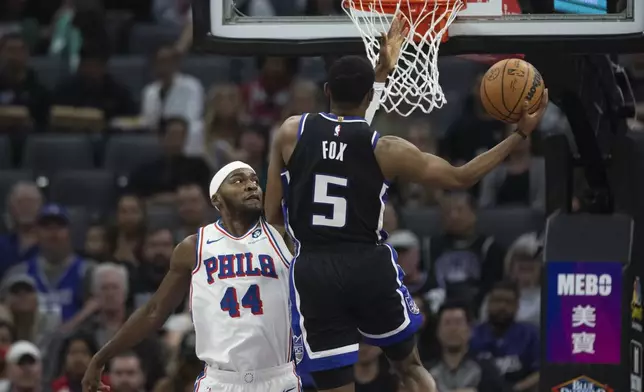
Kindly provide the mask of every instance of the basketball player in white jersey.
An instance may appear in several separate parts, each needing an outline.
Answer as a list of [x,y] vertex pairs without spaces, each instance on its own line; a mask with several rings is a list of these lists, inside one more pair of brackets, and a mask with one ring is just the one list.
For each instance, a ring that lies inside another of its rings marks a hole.
[[288,267],[292,257],[278,231],[262,219],[262,194],[255,171],[244,162],[233,162],[223,167],[213,178],[210,185],[211,202],[221,212],[221,220],[200,229],[198,234],[189,236],[175,248],[169,270],[157,291],[149,302],[134,313],[112,339],[93,357],[83,380],[83,391],[90,392],[109,389],[99,382],[101,371],[111,357],[129,349],[161,327],[189,291],[192,316],[196,334],[196,354],[206,364],[193,389],[198,392],[227,391],[297,392],[301,386],[291,359],[290,315],[288,301]]

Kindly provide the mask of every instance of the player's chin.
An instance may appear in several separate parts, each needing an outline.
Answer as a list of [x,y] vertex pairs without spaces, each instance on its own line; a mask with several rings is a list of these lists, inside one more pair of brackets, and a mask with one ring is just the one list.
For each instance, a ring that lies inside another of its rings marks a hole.
[[251,211],[261,211],[263,207],[262,201],[259,199],[252,198],[243,201],[243,206],[247,209]]

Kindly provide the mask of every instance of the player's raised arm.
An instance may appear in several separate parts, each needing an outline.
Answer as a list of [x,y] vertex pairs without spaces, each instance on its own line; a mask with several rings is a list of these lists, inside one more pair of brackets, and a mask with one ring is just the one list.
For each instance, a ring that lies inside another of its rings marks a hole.
[[271,147],[266,189],[264,197],[264,210],[266,219],[269,224],[276,226],[284,226],[282,207],[283,192],[281,175],[285,165],[285,151],[289,157],[297,141],[300,120],[302,116],[297,116],[289,117],[276,132]]
[[[529,136],[537,126],[548,104],[548,96],[546,89],[538,110],[532,114],[527,113],[527,106],[524,104],[524,113],[515,132],[503,141],[490,150],[481,154],[464,165],[457,168],[441,158],[431,154],[424,153],[406,140],[392,136],[384,136],[380,138],[375,150],[376,157],[385,177],[389,179],[401,178],[408,181],[440,187],[444,189],[465,189],[474,185],[493,169],[501,163],[521,140]],[[471,132],[478,132],[474,128]]]
[[115,355],[131,348],[153,333],[162,326],[168,317],[182,301],[190,286],[192,272],[196,258],[196,234],[188,237],[177,246],[173,252],[170,264],[170,268],[159,287],[148,303],[137,310],[133,313],[115,335],[92,359],[88,367],[82,382],[83,392],[92,392],[105,389],[100,383],[101,372],[106,363]]

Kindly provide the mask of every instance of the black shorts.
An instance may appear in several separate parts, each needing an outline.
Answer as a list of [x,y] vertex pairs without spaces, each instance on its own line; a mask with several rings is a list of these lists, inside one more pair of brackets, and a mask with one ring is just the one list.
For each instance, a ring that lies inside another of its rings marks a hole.
[[407,339],[419,329],[422,321],[419,310],[402,281],[404,274],[398,265],[396,252],[389,245],[364,245],[349,249],[341,248],[302,251],[292,262],[290,292],[294,354],[299,371],[314,372],[352,365],[358,359],[358,342],[363,341],[372,345],[385,347]]

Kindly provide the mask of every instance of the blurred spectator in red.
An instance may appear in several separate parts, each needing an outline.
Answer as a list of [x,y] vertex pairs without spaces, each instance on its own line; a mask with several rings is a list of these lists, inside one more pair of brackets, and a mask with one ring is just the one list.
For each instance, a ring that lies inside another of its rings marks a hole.
[[37,218],[43,202],[43,196],[36,184],[31,182],[18,182],[10,189],[7,199],[7,211],[5,218],[9,231],[9,233],[0,236],[0,276],[4,276],[4,273],[12,266],[20,262],[33,258],[37,252]]
[[141,248],[145,234],[145,224],[146,212],[144,203],[138,196],[131,194],[123,194],[119,199],[117,203],[116,214],[116,222],[108,231],[107,238],[111,256],[115,261],[126,264],[129,268],[138,264],[140,248]]
[[42,356],[40,350],[33,344],[27,341],[17,341],[11,345],[5,359],[7,366],[7,371],[9,383],[6,388],[0,392],[20,391],[23,392],[38,392],[42,391],[43,372],[42,371]]
[[203,159],[185,156],[183,152],[188,131],[188,123],[182,118],[174,117],[162,121],[159,132],[163,153],[161,157],[142,165],[133,172],[130,178],[130,188],[132,192],[150,201],[162,203],[174,203],[176,198],[176,191],[179,185],[190,183],[204,184],[204,188],[210,182],[211,178],[210,169]]
[[109,372],[111,391],[116,392],[146,392],[145,385],[146,378],[142,366],[140,359],[135,352],[125,352],[117,355],[110,361],[109,368]]
[[93,312],[95,303],[91,301],[85,302],[90,297],[88,290],[91,276],[88,272],[94,264],[74,253],[70,235],[70,220],[65,208],[55,204],[49,204],[42,208],[39,215],[37,225],[39,251],[37,255],[11,268],[5,275],[5,279],[10,279],[12,275],[21,274],[28,274],[35,282],[35,286],[43,301],[40,305],[59,317],[65,323],[67,328],[72,328]]
[[[520,291],[520,295],[517,312],[515,317],[516,321],[529,323],[536,326],[540,326],[541,296],[541,288],[540,284],[542,261],[541,251],[542,249],[542,242],[536,233],[528,233],[519,237],[508,250],[505,260],[506,273],[509,279],[517,284]],[[488,313],[487,305],[487,301],[484,301],[481,311],[481,319],[486,322]]]
[[198,184],[186,184],[178,187],[177,192],[177,207],[180,223],[180,227],[175,231],[174,236],[177,243],[181,241],[188,236],[197,233],[200,227],[205,226],[209,224],[209,210],[210,202],[207,198],[202,186]]
[[198,79],[190,75],[180,73],[179,69],[181,56],[175,49],[169,46],[163,46],[156,52],[153,65],[154,81],[143,88],[141,114],[148,127],[155,130],[162,119],[176,116],[184,118],[188,124],[188,132],[186,146],[187,150],[193,150],[197,147],[201,147],[201,142],[203,138],[203,125],[202,121],[204,106],[204,88]]
[[514,147],[504,163],[497,167],[483,178],[480,186],[479,199],[479,206],[485,208],[497,206],[506,206],[511,205],[528,206],[541,210],[545,209],[545,160],[540,157],[534,157],[531,153],[531,139],[527,138]]
[[494,363],[488,359],[479,359],[470,353],[469,342],[472,335],[472,325],[473,321],[470,310],[464,305],[453,303],[447,303],[442,306],[438,313],[437,335],[441,351],[439,359],[425,364],[436,381],[438,391],[460,391],[473,390],[481,392],[500,392],[507,391],[504,381]]
[[89,226],[86,233],[83,256],[84,256],[95,261],[102,262],[110,258],[109,249],[107,239],[107,232],[105,227],[102,224],[96,223]]
[[[35,72],[28,67],[29,49],[20,35],[7,35],[0,40],[0,127],[7,127],[16,126],[29,127],[35,124],[40,131],[47,125],[50,105],[50,95],[46,88],[41,84]],[[25,108],[27,112],[17,112],[9,113],[5,110],[8,106]]]
[[360,342],[358,356],[358,360],[354,366],[355,384],[355,392],[385,392],[396,391],[399,382],[382,351],[379,347],[372,346]]
[[135,115],[138,111],[130,93],[126,87],[112,77],[107,71],[108,56],[102,49],[85,46],[81,52],[80,64],[76,73],[59,84],[54,95],[54,105],[82,108],[94,108],[103,111],[105,118],[110,119],[117,116],[124,116]]
[[397,261],[404,273],[403,282],[409,291],[411,295],[417,295],[424,296],[431,290],[431,282],[426,271],[424,271],[421,261],[421,254],[420,243],[416,235],[412,232],[408,230],[400,230],[392,233],[387,242],[394,248],[398,255]]
[[[102,346],[110,340],[128,318],[129,314],[126,305],[130,281],[127,269],[123,266],[111,263],[105,263],[96,267],[93,273],[93,291],[98,303],[97,312],[82,325],[78,329],[91,334],[99,346]],[[150,336],[134,348],[135,352],[142,358],[146,372],[149,376],[150,388],[164,373],[164,358],[159,341],[156,336]]]
[[0,320],[0,390],[4,390],[8,389],[9,383],[7,378],[8,374],[7,370],[6,355],[9,349],[13,343],[16,339],[14,325],[5,320]]
[[195,335],[193,331],[185,335],[181,342],[173,368],[170,372],[169,376],[159,381],[154,388],[154,392],[189,392],[193,391],[195,381],[203,371],[204,365],[202,361],[195,355]]
[[26,340],[31,342],[42,348],[46,347],[51,338],[51,334],[60,327],[60,319],[57,315],[44,311],[40,310],[36,282],[31,276],[24,274],[15,274],[17,275],[8,276],[0,288],[3,302],[7,307],[10,313],[15,330],[17,340]]
[[135,308],[139,308],[148,301],[157,289],[164,277],[169,267],[171,258],[175,244],[172,232],[167,228],[151,228],[147,234],[143,246],[142,259],[140,264],[139,264],[134,287],[132,287]]
[[290,85],[297,72],[298,66],[298,61],[296,58],[274,57],[267,57],[258,59],[258,67],[260,71],[259,77],[243,86],[244,97],[249,113],[256,123],[269,127],[280,120],[284,107],[288,102]]
[[457,298],[466,301],[473,301],[479,307],[482,299],[492,286],[496,282],[503,278],[504,269],[503,260],[505,253],[504,249],[494,241],[494,238],[478,232],[476,228],[477,216],[472,196],[467,193],[451,193],[445,196],[441,204],[444,234],[432,237],[430,241],[431,263],[434,278],[438,286],[446,291],[447,298]]
[[[64,341],[58,360],[58,369],[57,374],[60,376],[51,383],[51,392],[82,392],[81,380],[93,355],[97,352],[97,347],[96,343],[91,336],[83,333],[75,333]],[[108,375],[103,375],[101,381],[105,385],[110,385]]]
[[209,90],[205,116],[205,130],[204,134],[205,158],[213,170],[217,170],[229,162],[240,159],[242,153],[235,148],[240,134],[248,125],[248,120],[240,88],[233,84],[215,85]]

